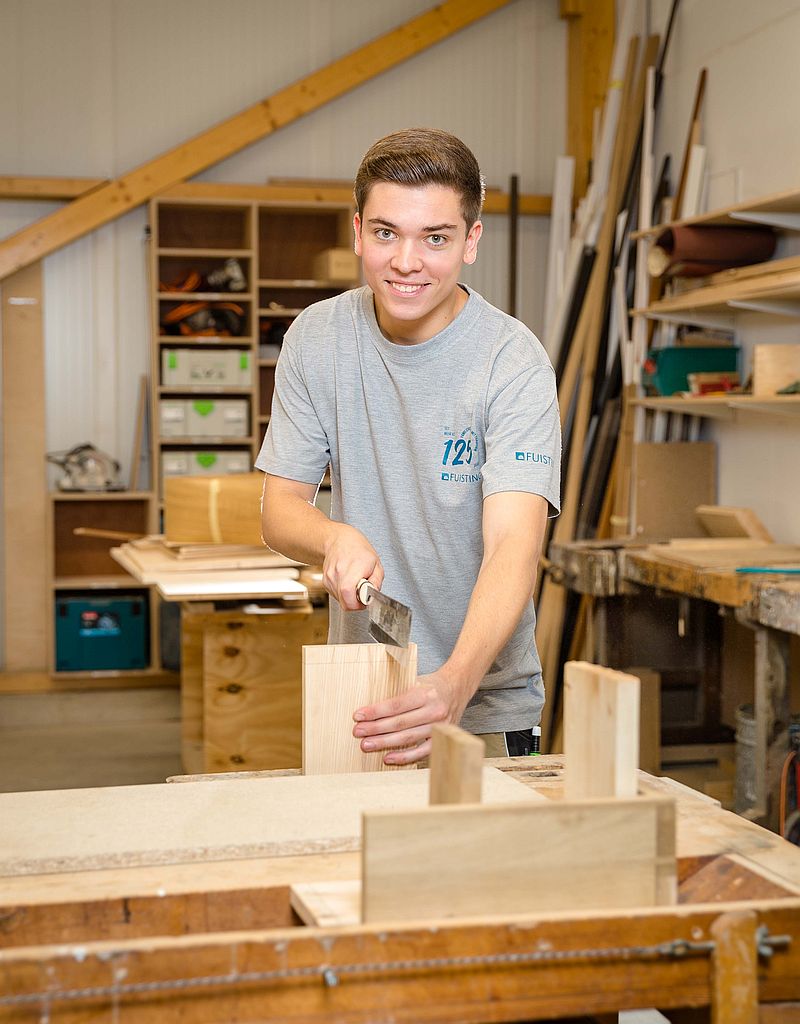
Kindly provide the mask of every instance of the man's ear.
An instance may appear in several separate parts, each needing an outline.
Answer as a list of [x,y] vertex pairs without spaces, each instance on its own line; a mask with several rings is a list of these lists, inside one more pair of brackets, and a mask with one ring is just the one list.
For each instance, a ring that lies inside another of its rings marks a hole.
[[359,213],[356,212],[353,219],[354,237],[354,251],[359,257],[361,254],[361,222]]
[[477,253],[478,243],[482,234],[482,221],[476,221],[468,233],[466,239],[463,260],[464,263],[470,265],[474,263],[477,257]]

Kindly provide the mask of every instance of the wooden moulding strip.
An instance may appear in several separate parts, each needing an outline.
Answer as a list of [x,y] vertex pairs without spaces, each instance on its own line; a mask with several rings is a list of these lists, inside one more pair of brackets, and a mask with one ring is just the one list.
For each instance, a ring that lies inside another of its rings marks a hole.
[[[577,914],[551,921],[498,919],[481,923],[360,927],[337,931],[297,928],[81,944],[80,951],[60,944],[0,952],[0,997],[30,997],[29,1007],[0,1006],[0,1022],[40,1018],[43,1004],[55,1019],[71,1007],[56,994],[98,987],[81,1002],[79,1012],[110,1018],[112,1007],[129,1024],[193,1024],[211,1020],[326,1020],[371,1021],[388,1017],[413,1021],[547,1019],[653,1006],[666,1008],[708,1006],[713,998],[708,956],[659,957],[613,956],[612,950],[629,947],[654,947],[680,940],[708,941],[711,927],[730,906],[593,915]],[[794,941],[762,967],[758,996],[765,1002],[800,998],[800,945]],[[766,925],[771,935],[797,933],[800,902],[758,909],[756,925]],[[125,984],[146,983],[150,990],[136,994],[125,989]],[[594,959],[574,955],[583,950],[602,954]],[[342,984],[323,984],[325,971]]]
[[41,258],[136,207],[168,187],[193,176],[368,81],[485,16],[507,5],[511,0],[447,0],[367,44],[137,168],[117,180],[109,182],[0,242],[0,279]]
[[510,913],[563,911],[578,907],[583,910],[669,904],[676,900],[675,801],[658,797],[641,798],[539,803],[509,807],[498,805],[449,805],[408,812],[372,812],[363,814],[362,871],[362,920],[368,922],[423,919]]

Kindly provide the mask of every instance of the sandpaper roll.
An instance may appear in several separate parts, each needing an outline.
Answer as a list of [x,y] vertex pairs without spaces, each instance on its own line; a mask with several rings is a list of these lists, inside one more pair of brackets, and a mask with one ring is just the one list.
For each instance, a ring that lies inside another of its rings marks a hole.
[[648,256],[648,270],[653,277],[670,276],[695,277],[706,276],[722,270],[759,263],[771,258],[775,250],[776,236],[772,227],[744,226],[679,225],[664,230],[657,238]]

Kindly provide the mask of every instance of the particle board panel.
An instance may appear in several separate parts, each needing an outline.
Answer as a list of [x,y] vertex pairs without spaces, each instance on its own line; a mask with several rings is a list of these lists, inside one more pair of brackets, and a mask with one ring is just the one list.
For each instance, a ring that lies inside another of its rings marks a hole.
[[[361,815],[368,810],[408,810],[425,808],[428,799],[429,775],[428,770],[387,773],[380,772],[314,776],[283,776],[266,779],[233,779],[221,784],[175,785],[171,784],[0,794],[0,876],[27,875],[263,857],[280,857],[314,853],[357,851],[361,841]],[[484,791],[488,800],[525,805],[538,797],[526,786],[494,768],[484,768]]]
[[569,799],[579,799],[615,797],[630,798],[636,795],[639,754],[640,680],[636,676],[582,662],[567,662],[564,671],[564,748],[566,760],[565,781],[565,796]]
[[651,537],[696,537],[704,534],[695,514],[697,505],[712,504],[716,501],[716,447],[713,443],[699,442],[674,442],[658,443],[642,442],[634,445],[633,466],[634,510],[633,521],[636,535]]
[[353,735],[353,712],[360,707],[391,698],[408,689],[416,683],[417,648],[411,643],[400,658],[393,655],[387,645],[371,643],[303,648],[303,772],[307,775],[362,771],[367,772],[393,771],[407,766],[387,766],[383,764],[384,752],[362,753],[358,740]]
[[389,921],[570,910],[587,910],[675,903],[676,896],[675,803],[667,798],[652,797],[588,801],[544,802],[531,806],[446,805],[408,812],[373,812],[364,814],[362,857],[362,921],[369,923]]
[[48,629],[50,618],[48,611],[47,556],[48,548],[46,478],[43,455],[46,450],[45,423],[45,393],[42,266],[37,262],[8,278],[2,285],[2,311],[3,511],[5,668],[10,671],[45,669],[49,644]]
[[301,767],[302,729],[301,671],[302,649],[305,645],[324,644],[327,636],[327,616],[316,614],[307,606],[297,611],[276,609],[272,614],[207,625],[203,634],[203,715],[204,771],[211,772],[233,770],[261,770]]

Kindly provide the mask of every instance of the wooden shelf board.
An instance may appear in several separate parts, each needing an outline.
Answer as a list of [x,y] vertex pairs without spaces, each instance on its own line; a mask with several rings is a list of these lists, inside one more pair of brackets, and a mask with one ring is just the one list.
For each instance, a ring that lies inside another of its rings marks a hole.
[[258,309],[258,317],[273,318],[278,319],[297,316],[302,312],[302,308],[287,308],[283,309]]
[[725,395],[691,398],[671,397],[645,397],[632,399],[633,405],[661,412],[675,412],[685,415],[693,415],[708,418],[733,419],[738,411],[757,412],[762,414],[795,416],[800,414],[800,395],[753,396],[749,395]]
[[160,447],[165,447],[178,445],[183,446],[193,446],[207,448],[212,445],[217,446],[238,446],[243,447],[252,445],[254,439],[250,436],[242,437],[214,436],[202,437],[188,437],[184,436],[166,437],[162,435],[159,442]]
[[226,249],[182,247],[162,247],[156,250],[159,257],[186,257],[231,258],[252,258],[254,254],[253,249]]
[[62,590],[84,590],[125,589],[133,587],[137,589],[148,589],[137,582],[129,573],[109,574],[84,576],[67,576],[55,577],[53,581],[53,589],[57,591]]
[[720,313],[731,315],[732,309],[731,303],[800,302],[800,271],[796,270],[777,274],[766,274],[761,282],[753,278],[737,283],[697,288],[677,296],[672,296],[645,308],[632,310],[633,315],[657,318],[663,315],[701,313]]
[[275,367],[278,361],[277,359],[258,359],[258,367]]
[[140,501],[150,500],[153,496],[151,492],[121,490],[123,491],[50,491],[50,498],[54,501],[95,501],[112,500],[117,501],[121,500]]
[[258,422],[261,423],[267,423],[271,420],[269,419],[271,418],[269,414],[265,415],[260,415],[258,418]]
[[173,301],[178,300],[183,302],[196,301],[239,302],[248,302],[252,300],[253,296],[251,292],[206,292],[158,291],[158,299]]
[[307,289],[346,289],[358,286],[359,282],[355,279],[347,281],[337,281],[313,279],[260,279],[257,283],[260,288]]
[[215,347],[224,346],[252,347],[253,337],[249,335],[233,337],[227,336],[185,335],[159,335],[157,339],[160,344],[174,347],[178,346],[195,345],[199,347],[211,345]]
[[159,396],[180,395],[202,395],[206,394],[221,395],[232,395],[236,396],[245,395],[250,395],[253,391],[253,387],[238,387],[219,385],[188,385],[184,386],[159,386],[157,390]]
[[156,678],[170,681],[173,675],[164,670],[150,667],[145,669],[122,669],[62,672],[53,670],[52,679],[57,680],[103,679],[140,678]]
[[653,226],[649,229],[633,232],[631,236],[633,239],[658,235],[664,230],[677,226],[696,225],[739,226],[747,222],[731,214],[751,212],[767,215],[772,214],[800,214],[800,189],[793,189],[784,192],[772,194],[761,199],[748,200],[689,218],[684,218]]

